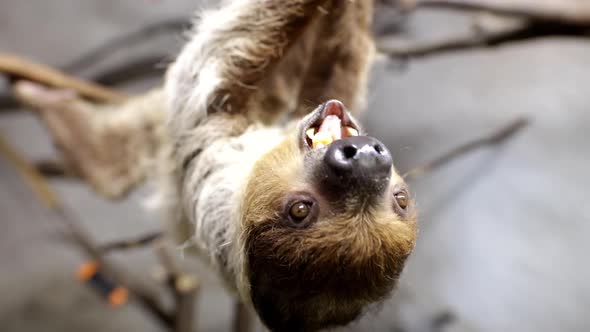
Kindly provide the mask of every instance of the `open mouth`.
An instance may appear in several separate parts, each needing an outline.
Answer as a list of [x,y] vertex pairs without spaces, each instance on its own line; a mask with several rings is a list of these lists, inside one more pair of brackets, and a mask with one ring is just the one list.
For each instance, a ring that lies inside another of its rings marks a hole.
[[326,102],[316,116],[310,120],[310,124],[304,128],[305,136],[305,141],[310,149],[318,149],[326,146],[337,140],[348,137],[355,136],[359,136],[359,130],[357,126],[348,114],[344,106],[340,101],[333,100]]

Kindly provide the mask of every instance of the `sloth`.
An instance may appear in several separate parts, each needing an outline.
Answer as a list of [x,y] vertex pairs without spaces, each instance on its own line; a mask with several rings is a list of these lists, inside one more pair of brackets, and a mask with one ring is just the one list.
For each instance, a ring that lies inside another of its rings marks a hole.
[[95,105],[78,98],[71,92],[46,88],[29,82],[16,83],[15,93],[37,111],[69,166],[98,192],[110,198],[120,197],[146,179],[154,183],[170,236],[180,243],[190,244],[196,254],[205,259],[237,297],[255,310],[263,323],[272,331],[312,331],[349,324],[374,304],[378,304],[391,294],[416,240],[416,212],[406,184],[394,167],[392,155],[383,143],[367,135],[355,117],[364,106],[367,76],[375,50],[370,30],[373,2],[362,0],[236,0],[224,4],[220,9],[202,12],[177,58],[168,68],[163,87],[132,98],[120,105]]

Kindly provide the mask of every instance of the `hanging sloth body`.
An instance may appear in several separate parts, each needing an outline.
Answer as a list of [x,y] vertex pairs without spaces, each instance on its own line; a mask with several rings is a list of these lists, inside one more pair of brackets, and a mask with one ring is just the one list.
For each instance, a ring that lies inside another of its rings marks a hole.
[[[143,180],[154,180],[171,234],[181,243],[190,243],[217,271],[231,290],[253,307],[267,327],[276,331],[309,331],[348,324],[371,305],[385,299],[394,288],[416,239],[416,215],[405,183],[395,170],[391,154],[379,140],[365,135],[354,115],[363,107],[367,76],[374,50],[370,29],[373,1],[299,0],[280,1],[236,0],[217,10],[202,13],[180,54],[167,72],[164,87],[129,100],[124,105],[94,106],[67,95],[28,84],[17,85],[17,94],[46,94],[54,112],[39,112],[71,166],[100,192],[110,197],[118,197]],[[31,105],[43,109],[48,105]]]

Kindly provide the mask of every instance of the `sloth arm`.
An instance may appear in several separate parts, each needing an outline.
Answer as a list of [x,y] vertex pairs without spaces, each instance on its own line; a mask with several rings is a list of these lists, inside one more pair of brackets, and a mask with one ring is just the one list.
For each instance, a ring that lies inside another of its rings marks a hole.
[[372,35],[371,26],[374,4],[372,0],[361,0],[349,1],[333,0],[325,5],[327,12],[318,23],[313,34],[318,36],[310,55],[311,62],[302,81],[302,88],[298,97],[300,104],[295,115],[299,117],[304,115],[317,105],[331,99],[337,99],[343,102],[353,114],[357,115],[364,106],[368,74],[375,52],[374,40]]
[[321,11],[315,15],[305,30],[292,47],[264,77],[251,97],[249,110],[258,119],[266,123],[273,123],[289,112],[292,118],[301,118],[318,105],[330,99],[339,99],[356,115],[364,106],[368,72],[374,56],[374,40],[372,35],[371,26],[374,5],[372,1],[352,1],[330,0],[321,5]]
[[[184,151],[183,146],[191,146],[190,150],[199,149],[191,132],[195,127],[202,126],[207,122],[215,122],[219,114],[231,114],[231,117],[224,117],[224,121],[244,121],[243,117],[251,119],[263,108],[270,106],[269,100],[280,93],[277,81],[289,74],[281,71],[281,63],[302,34],[320,12],[318,8],[330,0],[316,0],[262,1],[253,0],[249,1],[235,1],[218,10],[203,12],[191,37],[167,72],[165,88],[170,114],[169,128],[176,146],[176,155],[180,164],[187,164],[186,157],[192,155],[194,151]],[[232,126],[225,124],[224,128],[214,127],[211,133],[218,138],[237,134],[244,126],[237,125],[235,131],[227,128]],[[280,102],[275,113],[281,113],[289,98],[280,98]]]

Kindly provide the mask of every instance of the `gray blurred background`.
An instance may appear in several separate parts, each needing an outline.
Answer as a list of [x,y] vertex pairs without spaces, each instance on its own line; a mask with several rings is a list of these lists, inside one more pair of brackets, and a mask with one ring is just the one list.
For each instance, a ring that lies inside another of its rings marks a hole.
[[[521,115],[529,116],[532,124],[503,145],[477,151],[411,183],[421,213],[419,240],[394,297],[343,331],[433,332],[438,331],[590,331],[590,285],[589,249],[590,213],[584,202],[590,190],[590,39],[548,38],[497,47],[444,54],[403,62],[380,59],[373,68],[368,108],[363,120],[370,134],[383,140],[392,150],[398,169],[405,171],[475,137],[488,133]],[[74,270],[83,260],[60,235],[55,223],[22,187],[17,174],[5,163],[0,164],[0,331],[163,331],[156,321],[132,304],[113,311],[89,289],[74,279]],[[190,17],[194,10],[210,5],[202,1],[174,0],[57,0],[50,1],[0,0],[0,51],[22,55],[53,66],[64,67],[103,42],[165,19]],[[51,182],[96,238],[104,242],[157,229],[159,220],[141,206],[150,189],[142,189],[122,204],[99,199],[85,185],[63,179]],[[466,17],[443,11],[422,11],[402,23],[395,11],[380,10],[375,31],[398,30],[411,38],[433,38],[466,28]],[[0,131],[31,160],[49,157],[55,154],[47,136],[31,113],[0,112]],[[161,33],[143,43],[129,45],[75,74],[89,79],[148,53],[160,57],[163,66],[172,58],[183,40],[178,33]],[[199,268],[204,286],[198,299],[198,331],[230,331],[233,303],[213,276]],[[139,250],[115,256],[149,285],[154,283],[149,274],[155,263],[152,253]],[[157,77],[116,86],[130,92],[138,92],[160,83]]]

